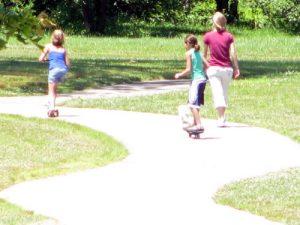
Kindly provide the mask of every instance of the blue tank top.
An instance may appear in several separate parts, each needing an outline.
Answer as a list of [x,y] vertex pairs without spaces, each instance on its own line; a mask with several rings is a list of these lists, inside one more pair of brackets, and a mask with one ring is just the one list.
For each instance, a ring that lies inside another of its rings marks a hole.
[[66,52],[64,51],[65,52],[50,51],[48,56],[49,60],[49,70],[53,69],[54,68],[67,69],[67,65],[65,63],[65,58]]
[[206,80],[206,77],[203,68],[202,56],[201,52],[198,51],[198,52],[193,48],[189,50],[190,55],[191,53],[192,63],[192,80],[197,79]]

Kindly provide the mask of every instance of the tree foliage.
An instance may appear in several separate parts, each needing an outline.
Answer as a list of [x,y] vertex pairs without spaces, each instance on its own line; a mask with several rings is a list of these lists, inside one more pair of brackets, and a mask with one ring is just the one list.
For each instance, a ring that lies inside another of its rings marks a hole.
[[[234,23],[241,24],[255,28],[270,26],[294,32],[300,32],[300,0],[27,0],[22,1],[13,0],[19,4],[13,4],[13,8],[14,13],[21,14],[20,10],[36,12],[36,17],[39,13],[44,12],[62,28],[71,33],[92,34],[126,35],[131,36],[159,34],[159,31],[149,32],[145,32],[145,27],[151,27],[151,29],[161,27],[175,29],[178,27],[203,26],[208,26],[211,22],[211,17],[215,11],[220,11],[224,13],[228,19],[228,23]],[[22,5],[20,2],[27,2],[22,9],[15,5]],[[1,10],[0,17],[8,13]],[[30,22],[33,18],[28,17],[28,23],[34,25]],[[4,7],[7,10],[11,10],[10,7]],[[6,3],[1,3],[3,8]],[[0,40],[5,42],[5,37]],[[12,2],[7,0],[1,2]],[[33,1],[31,5],[28,1]],[[18,28],[22,30],[22,25]],[[19,21],[25,21],[24,18]]]
[[16,1],[4,1],[6,0],[0,2],[0,49],[4,48],[10,38],[14,36],[21,42],[25,44],[29,42],[33,43],[39,47],[42,47],[38,43],[41,38],[43,34],[43,30],[40,25],[39,21],[37,17],[33,15],[33,9],[32,11],[33,4],[31,3],[25,4],[24,2],[15,0]]
[[246,24],[251,26],[255,28],[261,28],[259,27],[269,26],[273,27],[290,32],[300,32],[300,0],[240,0],[241,7],[239,9],[241,18]]
[[[166,0],[162,1],[154,0],[86,0],[82,1],[76,0],[34,0],[34,7],[37,12],[45,11],[62,27],[77,33],[79,32],[88,33],[103,33],[112,32],[114,28],[119,29],[120,27],[120,23],[130,23],[134,24],[139,23],[144,23],[156,25],[166,23],[178,24],[179,23],[189,23],[188,18],[193,18],[193,22],[196,21],[201,24],[206,22],[203,14],[200,9],[202,7],[202,12],[207,12],[207,8],[203,8],[207,6],[209,1],[209,9],[212,9],[211,4],[215,5],[215,0],[210,0],[206,1],[202,0]],[[217,9],[214,7],[213,11],[206,15],[207,18],[211,18],[211,14]],[[199,15],[202,19],[195,20],[197,17],[197,13],[201,13]]]

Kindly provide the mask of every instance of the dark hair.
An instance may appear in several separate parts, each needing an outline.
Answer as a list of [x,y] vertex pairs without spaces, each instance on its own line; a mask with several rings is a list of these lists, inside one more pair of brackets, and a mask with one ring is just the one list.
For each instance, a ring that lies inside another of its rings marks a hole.
[[189,34],[185,37],[184,41],[185,39],[185,43],[187,43],[191,45],[195,50],[195,51],[199,51],[200,49],[200,44],[199,46],[198,41],[195,35],[191,34]]

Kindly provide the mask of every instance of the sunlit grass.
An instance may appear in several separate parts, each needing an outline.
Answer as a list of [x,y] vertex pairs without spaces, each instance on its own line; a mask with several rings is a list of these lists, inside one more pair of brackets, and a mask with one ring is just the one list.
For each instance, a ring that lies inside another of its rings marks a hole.
[[271,173],[265,176],[247,179],[227,185],[218,191],[214,198],[218,203],[228,205],[241,210],[245,210],[255,214],[262,215],[270,220],[281,222],[288,225],[300,225],[300,219],[300,168],[295,168],[293,169],[286,170],[276,173]]
[[[65,45],[71,60],[71,66],[66,80],[60,87],[60,92],[70,92],[76,90],[81,90],[87,88],[96,88],[106,85],[156,79],[171,79],[176,72],[184,67],[184,54],[183,37],[161,38],[148,37],[142,38],[100,37],[67,36]],[[244,30],[243,31],[232,28],[236,40],[236,44],[243,74],[249,76],[261,76],[260,71],[268,71],[271,65],[281,63],[282,68],[276,68],[285,71],[288,69],[292,72],[295,66],[290,67],[290,63],[298,64],[299,59],[298,48],[300,41],[300,37],[286,34],[269,30],[254,31]],[[23,45],[12,39],[5,50],[1,50],[0,63],[0,96],[45,94],[47,90],[47,64],[38,63],[37,59],[41,51],[32,45]],[[50,37],[48,36],[43,39],[41,43],[44,44],[49,43]],[[202,38],[202,34],[198,34],[199,41],[203,50]],[[269,66],[265,69],[264,62]],[[299,65],[295,69],[299,71]],[[17,78],[19,82],[14,82]]]
[[[123,145],[104,134],[81,126],[54,120],[32,119],[25,118],[18,116],[0,115],[0,127],[1,131],[0,138],[0,191],[13,185],[24,181],[36,179],[94,168],[97,168],[122,159],[126,157],[127,151]],[[44,218],[31,212],[26,211],[0,199],[0,225],[18,225],[31,224],[35,221],[43,220]]]
[[[232,82],[229,93],[230,105],[227,114],[229,121],[245,123],[253,126],[264,127],[288,136],[294,140],[300,142],[300,61],[298,52],[300,39],[298,36],[292,36],[284,34],[268,32],[248,32],[238,35],[236,39],[242,75],[240,79]],[[215,199],[218,203],[227,205],[253,213],[289,225],[300,225],[300,203],[300,185],[299,181],[300,175],[299,167],[287,171],[283,171],[258,178],[249,179],[229,185],[223,188],[216,194]],[[88,100],[79,100],[65,103],[69,106],[128,110],[172,114],[177,113],[177,106],[186,102],[188,90],[158,95],[141,97]],[[216,114],[211,102],[210,86],[207,86],[206,95],[206,105],[201,111],[201,116],[205,118],[216,118]]]
[[[299,51],[300,37],[269,30],[252,31],[240,29],[232,29],[234,34],[240,63],[241,75],[240,79],[231,83],[230,90],[230,106],[227,112],[229,121],[245,123],[250,125],[268,128],[288,136],[300,143],[300,58]],[[174,73],[184,68],[184,50],[182,37],[170,38],[139,38],[135,39],[111,37],[90,37],[68,36],[66,44],[72,63],[66,82],[60,88],[60,92],[67,92],[117,83],[129,83],[135,81],[172,78]],[[240,208],[234,201],[238,201],[242,209],[291,225],[299,225],[299,181],[300,173],[299,168],[256,179],[251,179],[226,187],[221,194],[217,194],[216,200],[221,203]],[[0,96],[20,95],[45,94],[47,86],[47,64],[38,64],[37,59],[40,52],[33,46],[24,46],[13,40],[0,56]],[[127,110],[173,114],[177,113],[177,106],[186,102],[187,91],[173,92],[166,94],[141,97],[102,99],[85,101],[79,100],[66,103],[69,106]],[[210,87],[207,85],[206,96],[206,105],[200,113],[205,118],[215,118],[216,114],[211,101]],[[34,173],[15,177],[12,183],[21,178],[34,178]],[[262,197],[262,190],[266,187],[271,197],[266,196]],[[43,43],[48,43],[49,37],[43,39]],[[8,181],[3,181],[7,185],[11,185]],[[42,171],[38,176],[44,175]]]

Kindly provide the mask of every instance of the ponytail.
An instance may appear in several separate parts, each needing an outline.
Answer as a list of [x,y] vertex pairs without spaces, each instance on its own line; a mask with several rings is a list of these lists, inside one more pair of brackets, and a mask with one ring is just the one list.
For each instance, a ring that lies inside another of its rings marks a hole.
[[196,37],[197,36],[195,36],[191,34],[190,34],[186,36],[185,41],[185,42],[190,44],[194,48],[196,52],[200,50],[200,44],[199,46],[198,41]]
[[197,43],[194,47],[194,48],[197,53],[200,49],[200,45],[198,44]]

